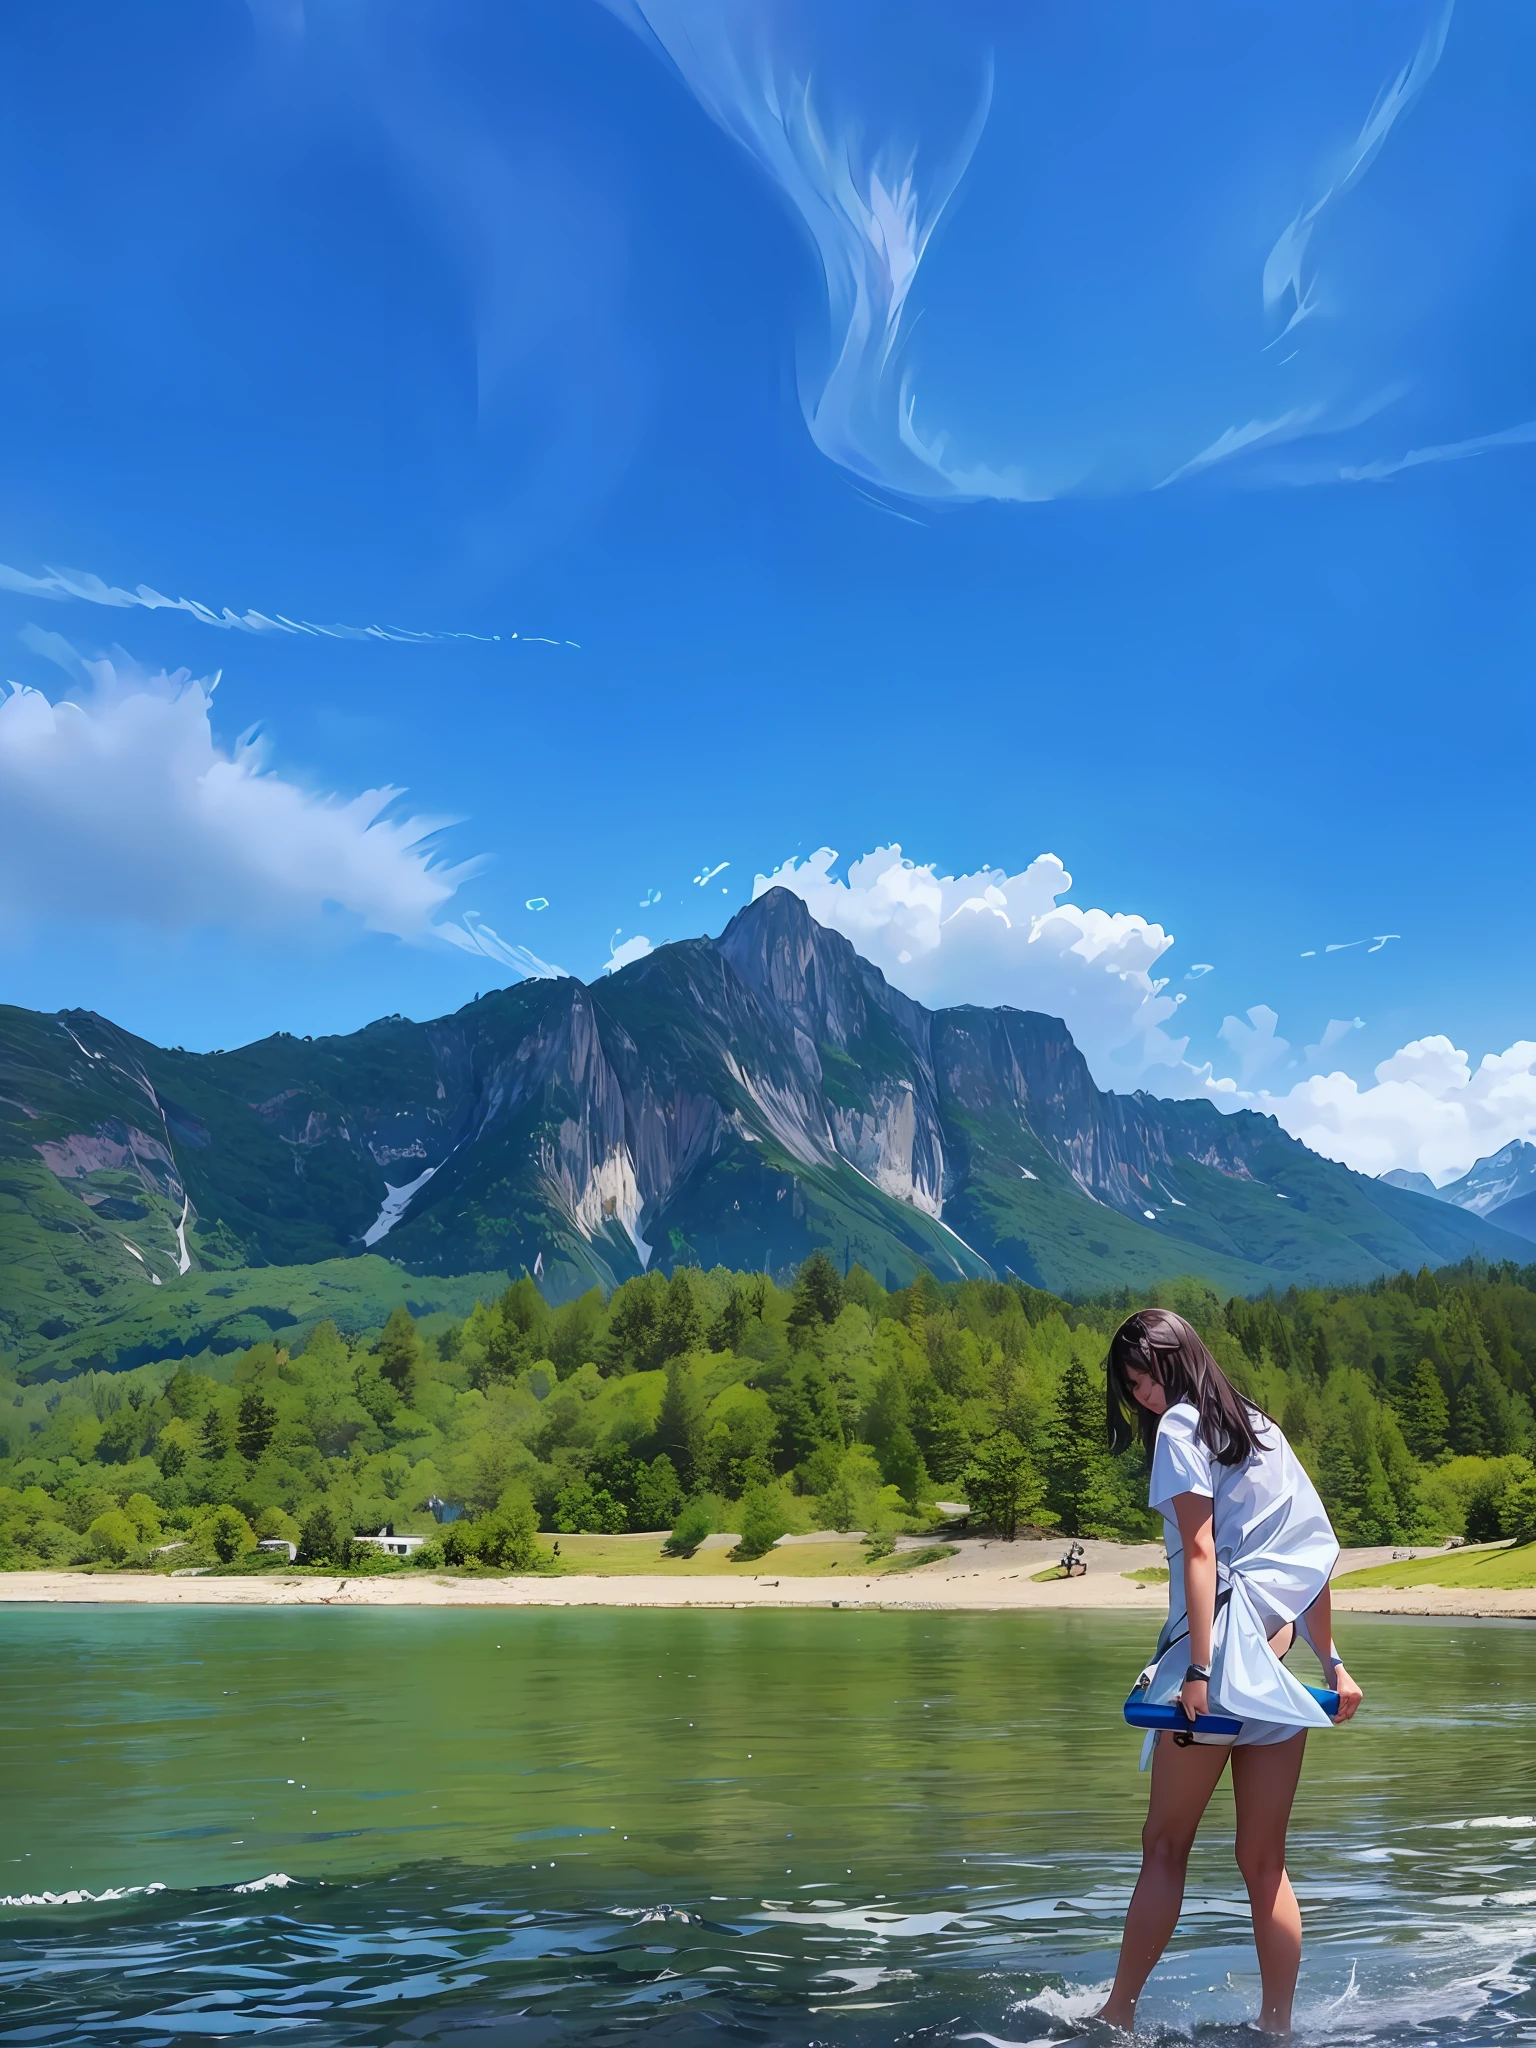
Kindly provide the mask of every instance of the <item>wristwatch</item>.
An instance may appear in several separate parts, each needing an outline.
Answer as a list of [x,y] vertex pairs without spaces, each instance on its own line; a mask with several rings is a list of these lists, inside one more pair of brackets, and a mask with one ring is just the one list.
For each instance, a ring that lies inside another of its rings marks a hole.
[[1192,1663],[1187,1668],[1185,1675],[1185,1682],[1198,1681],[1209,1682],[1212,1674],[1212,1666]]

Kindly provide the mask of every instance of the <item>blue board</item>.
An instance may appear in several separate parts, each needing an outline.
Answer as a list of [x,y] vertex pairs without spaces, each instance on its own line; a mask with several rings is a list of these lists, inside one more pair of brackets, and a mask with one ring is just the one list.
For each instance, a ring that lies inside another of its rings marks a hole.
[[[1242,1721],[1222,1714],[1199,1715],[1192,1724],[1177,1705],[1172,1703],[1157,1705],[1147,1703],[1140,1692],[1134,1691],[1126,1700],[1123,1711],[1126,1722],[1137,1728],[1191,1733],[1226,1740],[1233,1738],[1241,1731]],[[1312,1687],[1305,1688],[1330,1719],[1337,1717],[1339,1698],[1335,1691]]]

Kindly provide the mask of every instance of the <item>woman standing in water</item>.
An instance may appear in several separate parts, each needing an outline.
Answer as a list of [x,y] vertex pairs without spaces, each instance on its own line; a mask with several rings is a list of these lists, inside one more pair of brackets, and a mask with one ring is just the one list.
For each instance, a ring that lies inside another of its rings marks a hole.
[[1363,1697],[1332,1645],[1329,1582],[1339,1547],[1318,1494],[1275,1423],[1237,1392],[1189,1323],[1171,1312],[1149,1308],[1129,1317],[1113,1337],[1106,1366],[1109,1445],[1121,1452],[1139,1435],[1152,1460],[1150,1506],[1164,1515],[1169,1565],[1170,1612],[1144,1683],[1148,1703],[1179,1701],[1186,1716],[1217,1712],[1243,1722],[1234,1744],[1148,1735],[1152,1770],[1141,1870],[1129,1908],[1114,1985],[1100,2019],[1129,2031],[1143,1986],[1174,1932],[1182,1902],[1188,1858],[1200,1821],[1230,1753],[1236,1810],[1236,1859],[1248,1890],[1263,1988],[1262,2031],[1288,2034],[1301,1948],[1301,1921],[1285,1863],[1286,1834],[1308,1728],[1331,1725],[1315,1700],[1279,1661],[1300,1632],[1320,1657],[1327,1685],[1339,1693],[1338,1721],[1350,1719]]

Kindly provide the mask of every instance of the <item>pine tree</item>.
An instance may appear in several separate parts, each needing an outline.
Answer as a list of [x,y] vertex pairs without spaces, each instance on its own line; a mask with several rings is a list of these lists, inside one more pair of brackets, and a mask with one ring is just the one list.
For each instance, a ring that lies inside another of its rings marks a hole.
[[777,1486],[759,1483],[749,1488],[743,1497],[739,1541],[730,1554],[737,1559],[752,1559],[763,1555],[775,1545],[789,1528],[782,1496]]
[[1043,1458],[1049,1508],[1068,1535],[1090,1534],[1113,1518],[1113,1497],[1106,1440],[1105,1397],[1097,1391],[1082,1361],[1074,1354],[1068,1363],[1059,1386],[1053,1416],[1044,1433]]
[[339,1567],[350,1561],[351,1544],[350,1533],[344,1529],[329,1503],[322,1499],[310,1511],[302,1523],[296,1562],[301,1564]]
[[694,1376],[681,1361],[674,1359],[667,1366],[665,1390],[654,1437],[657,1453],[669,1457],[684,1489],[691,1490],[696,1480],[704,1435],[704,1399]]
[[259,1460],[270,1444],[277,1422],[276,1410],[258,1387],[250,1385],[242,1395],[238,1409],[236,1427],[236,1444],[241,1456],[252,1463]]
[[1509,1394],[1485,1358],[1468,1367],[1455,1388],[1450,1431],[1452,1448],[1463,1455],[1500,1456],[1513,1448],[1514,1427]]
[[1427,1533],[1423,1527],[1421,1469],[1409,1451],[1400,1426],[1390,1409],[1378,1404],[1374,1410],[1377,1446],[1396,1511],[1396,1520],[1401,1539],[1415,1541]]
[[798,1362],[791,1370],[780,1424],[784,1451],[790,1465],[800,1465],[824,1444],[840,1450],[845,1440],[836,1396],[824,1368],[813,1358]]
[[689,1270],[680,1266],[671,1276],[659,1319],[658,1346],[662,1360],[680,1358],[700,1348],[703,1342],[703,1323]]
[[843,1282],[827,1253],[818,1247],[802,1264],[796,1277],[788,1320],[791,1341],[798,1345],[817,1330],[835,1321],[844,1304]]
[[184,1364],[179,1366],[166,1386],[162,1397],[176,1417],[185,1419],[195,1413],[206,1381],[188,1371]]
[[684,1495],[673,1461],[663,1452],[641,1468],[636,1482],[634,1502],[631,1512],[631,1524],[638,1531],[662,1531],[671,1529],[682,1506]]
[[209,1409],[203,1420],[200,1433],[200,1448],[205,1457],[216,1460],[226,1456],[230,1447],[228,1427],[223,1412],[215,1405]]
[[1400,1399],[1399,1408],[1402,1432],[1408,1447],[1415,1457],[1428,1462],[1440,1456],[1447,1447],[1450,1412],[1444,1389],[1433,1362],[1422,1357]]
[[885,1367],[878,1380],[864,1415],[862,1436],[878,1453],[887,1440],[899,1429],[910,1426],[911,1404],[900,1369],[894,1362]]
[[710,1324],[707,1336],[708,1347],[714,1352],[739,1352],[752,1314],[743,1288],[732,1284],[719,1313]]
[[915,1509],[928,1489],[928,1477],[921,1451],[909,1427],[902,1423],[888,1435],[878,1454],[881,1474],[886,1484],[896,1487],[909,1507]]
[[1377,1419],[1379,1412],[1362,1374],[1337,1371],[1325,1391],[1322,1433],[1318,1454],[1319,1485],[1339,1535],[1346,1543],[1381,1544],[1402,1540],[1406,1533],[1381,1453]]
[[654,1369],[664,1362],[661,1347],[662,1310],[669,1294],[667,1284],[659,1273],[652,1272],[623,1284],[609,1302],[610,1324],[605,1349],[605,1368],[612,1373],[624,1373]]
[[390,1385],[402,1405],[410,1406],[415,1394],[422,1349],[414,1320],[402,1304],[391,1311],[377,1347],[378,1366],[381,1377]]
[[1228,1327],[1237,1338],[1246,1356],[1255,1364],[1261,1363],[1263,1354],[1263,1332],[1261,1319],[1247,1302],[1235,1297],[1228,1301],[1225,1314]]
[[509,1330],[515,1330],[524,1341],[526,1349],[534,1356],[544,1355],[549,1321],[549,1310],[534,1280],[525,1273],[509,1286],[500,1299],[499,1306],[503,1321]]

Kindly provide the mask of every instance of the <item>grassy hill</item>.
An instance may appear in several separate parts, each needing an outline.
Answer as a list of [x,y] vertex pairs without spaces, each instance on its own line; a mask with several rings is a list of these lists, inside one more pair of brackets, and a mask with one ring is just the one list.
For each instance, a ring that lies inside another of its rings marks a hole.
[[347,1338],[378,1330],[397,1306],[419,1319],[445,1313],[463,1319],[479,1300],[494,1300],[509,1284],[506,1273],[476,1273],[445,1277],[419,1277],[379,1255],[367,1255],[307,1265],[186,1274],[151,1290],[140,1283],[116,1296],[107,1311],[80,1329],[28,1349],[25,1360],[9,1359],[10,1369],[28,1380],[54,1379],[91,1371],[122,1371],[153,1361],[231,1354],[273,1338],[296,1352],[315,1325],[330,1320]]

